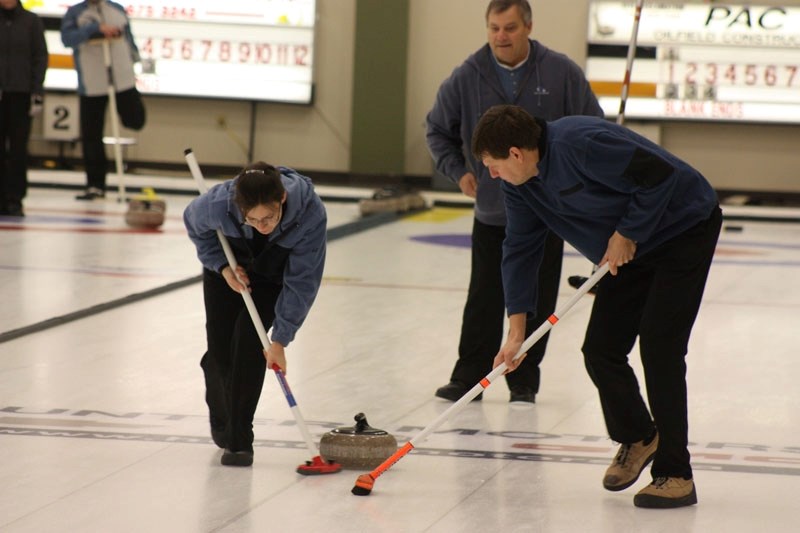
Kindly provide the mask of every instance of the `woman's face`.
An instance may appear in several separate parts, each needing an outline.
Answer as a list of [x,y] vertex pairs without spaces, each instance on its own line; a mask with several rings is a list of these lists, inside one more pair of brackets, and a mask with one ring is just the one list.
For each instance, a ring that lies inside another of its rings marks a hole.
[[276,202],[269,204],[260,204],[244,213],[244,217],[245,223],[253,227],[260,233],[266,235],[270,233],[276,228],[282,217],[282,208],[283,202]]

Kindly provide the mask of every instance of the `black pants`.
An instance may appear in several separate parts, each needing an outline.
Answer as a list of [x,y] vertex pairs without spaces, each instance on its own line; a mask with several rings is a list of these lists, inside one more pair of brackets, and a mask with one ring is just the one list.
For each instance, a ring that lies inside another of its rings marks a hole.
[[[225,430],[228,448],[234,451],[251,451],[254,437],[252,423],[263,386],[266,369],[266,363],[261,342],[241,296],[230,288],[222,276],[204,268],[203,277],[204,300],[206,315],[207,350],[201,361],[206,383],[206,401],[208,405],[211,426],[216,430]],[[252,296],[266,330],[270,328],[275,316],[274,307],[282,286],[266,282],[260,282],[251,275]]]
[[[103,138],[106,111],[108,104],[108,95],[100,96],[80,96],[80,123],[84,162],[87,176],[87,186],[105,190],[108,165]],[[123,127],[139,131],[144,125],[147,118],[140,94],[133,88],[128,90],[116,93],[116,102],[118,114]]]
[[[652,477],[692,477],[688,447],[687,395],[685,358],[690,334],[698,312],[721,226],[721,211],[717,206],[709,218],[673,239],[620,268],[617,276],[606,275],[599,283],[583,348],[586,367],[591,378],[598,389],[605,422],[610,436],[615,441],[628,444],[642,440],[651,434],[654,426],[659,430],[660,441],[652,467]],[[638,335],[650,413],[640,393],[637,379],[627,360]]]
[[28,144],[31,128],[31,118],[29,114],[31,99],[31,93],[3,92],[0,95],[0,208],[13,204],[19,204],[26,195],[27,187]]
[[[506,316],[501,268],[502,254],[502,243],[505,237],[505,227],[486,225],[474,219],[472,235],[472,257],[471,274],[467,300],[464,308],[458,358],[450,379],[460,381],[472,387],[492,370],[493,360],[503,343],[503,329]],[[526,338],[554,312],[558,293],[563,255],[563,241],[551,232],[548,236],[538,278],[539,291],[536,316],[526,322]],[[537,394],[540,386],[540,364],[544,356],[549,334],[547,334],[530,349],[527,356],[515,371],[506,375],[508,386],[530,386]]]

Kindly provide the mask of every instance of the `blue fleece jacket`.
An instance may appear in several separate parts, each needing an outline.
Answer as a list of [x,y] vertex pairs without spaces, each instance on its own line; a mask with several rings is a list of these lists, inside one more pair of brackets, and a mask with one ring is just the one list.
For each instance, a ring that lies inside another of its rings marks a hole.
[[604,115],[581,69],[565,55],[552,51],[537,41],[529,40],[530,51],[525,67],[527,74],[514,101],[509,101],[496,71],[496,62],[488,43],[473,54],[444,81],[439,89],[434,106],[427,116],[427,143],[437,170],[456,183],[468,172],[472,172],[478,180],[478,192],[475,207],[475,217],[484,224],[499,226],[505,225],[505,215],[500,184],[489,176],[487,169],[469,153],[473,130],[482,114],[492,106],[500,104],[513,104],[521,106],[534,116],[552,120],[569,115]]
[[697,170],[647,139],[624,127],[599,118],[573,116],[546,123],[539,121],[544,130],[539,145],[538,175],[520,186],[502,183],[508,217],[502,267],[507,313],[535,312],[537,288],[531,281],[539,278],[531,273],[539,269],[547,227],[596,264],[601,260],[614,231],[637,242],[636,258],[649,252],[710,216],[718,201],[712,186]]
[[[268,236],[269,240],[290,251],[283,274],[283,287],[275,307],[276,316],[273,324],[272,339],[286,346],[293,340],[297,331],[304,321],[316,297],[321,283],[326,252],[326,234],[327,216],[323,203],[315,192],[311,180],[289,168],[278,167],[287,195],[279,224]],[[184,222],[190,238],[196,246],[198,257],[205,268],[218,272],[228,263],[216,233],[220,228],[228,240],[253,239],[255,229],[245,225],[243,215],[233,201],[236,179],[216,185],[191,202],[184,212]],[[239,261],[246,259],[237,255]]]

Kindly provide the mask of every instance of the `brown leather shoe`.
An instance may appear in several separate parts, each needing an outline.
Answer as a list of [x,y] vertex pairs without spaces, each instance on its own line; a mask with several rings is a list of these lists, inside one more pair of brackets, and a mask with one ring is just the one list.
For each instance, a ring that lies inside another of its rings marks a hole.
[[657,433],[647,445],[644,440],[633,444],[622,444],[617,454],[605,474],[603,481],[604,488],[610,491],[621,491],[635,483],[643,470],[653,460],[658,444],[658,437]]
[[649,485],[636,494],[634,498],[634,505],[638,507],[647,508],[675,508],[697,504],[697,498],[695,486],[692,479],[687,480],[679,477],[658,477]]

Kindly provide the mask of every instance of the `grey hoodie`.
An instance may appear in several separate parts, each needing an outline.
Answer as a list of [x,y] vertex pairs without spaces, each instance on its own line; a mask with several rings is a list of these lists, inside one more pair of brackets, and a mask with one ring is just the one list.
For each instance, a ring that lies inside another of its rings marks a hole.
[[519,105],[535,116],[547,120],[553,120],[569,115],[590,115],[602,117],[603,113],[581,69],[565,55],[551,50],[535,40],[529,40],[531,52],[526,62],[527,74],[514,101],[508,101],[496,71],[496,65],[490,46],[486,44],[455,69],[449,78],[440,85],[434,106],[427,116],[427,143],[437,170],[456,183],[466,172],[472,172],[478,180],[478,191],[474,215],[481,223],[504,227],[506,219],[500,180],[492,180],[486,168],[470,154],[471,135],[483,113],[492,106],[502,104]]

